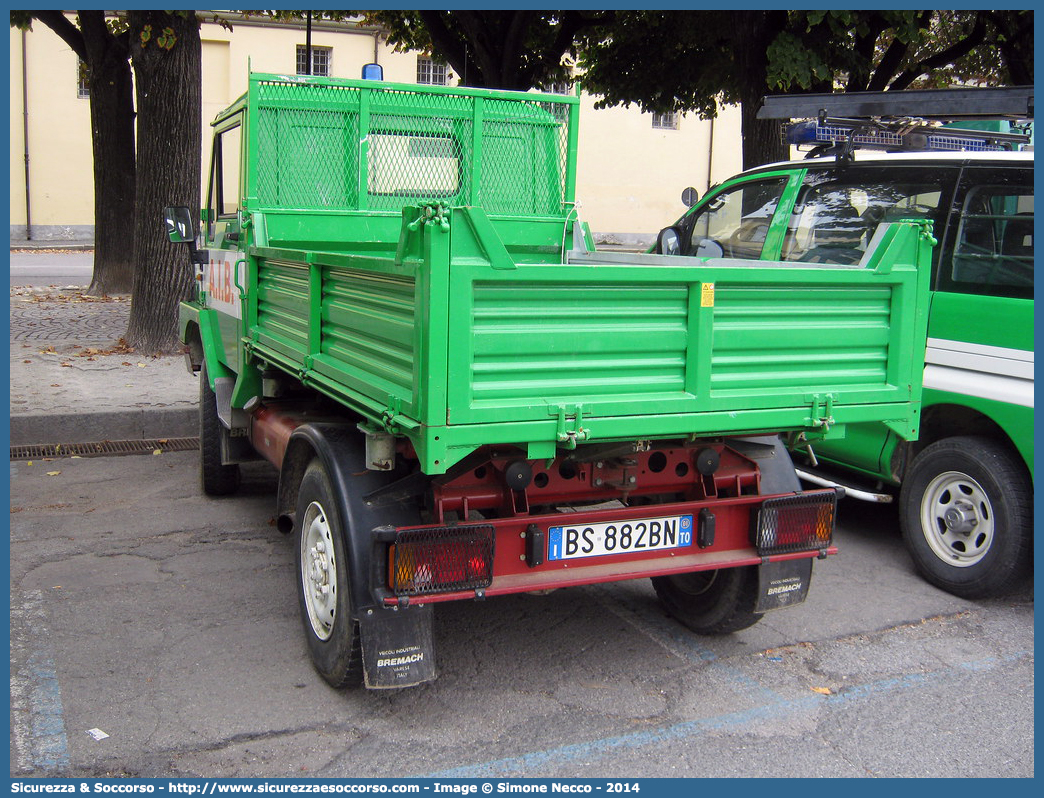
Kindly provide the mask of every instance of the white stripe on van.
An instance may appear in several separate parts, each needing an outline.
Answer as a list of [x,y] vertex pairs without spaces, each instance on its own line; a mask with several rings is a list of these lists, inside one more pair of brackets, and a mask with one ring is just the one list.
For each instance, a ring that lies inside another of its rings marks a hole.
[[930,338],[927,345],[924,387],[1013,404],[1034,408],[1034,353],[1029,351],[940,339]]

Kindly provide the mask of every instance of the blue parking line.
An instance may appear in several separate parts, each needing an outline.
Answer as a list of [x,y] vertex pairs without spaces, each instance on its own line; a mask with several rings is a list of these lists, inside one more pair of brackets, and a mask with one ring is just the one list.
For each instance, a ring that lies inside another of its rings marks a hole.
[[[52,772],[64,770],[69,766],[68,745],[60,687],[53,655],[47,640],[47,632],[41,621],[44,616],[42,597],[38,591],[31,591],[25,596],[22,606],[13,610],[12,615],[25,623],[32,631],[28,634],[21,630],[20,641],[12,640],[12,648],[17,646],[30,652],[21,668],[12,675],[11,684],[12,732],[19,755],[18,766],[36,771]],[[16,630],[12,628],[12,638]]]
[[831,695],[812,694],[710,718],[688,721],[663,728],[568,745],[518,756],[469,765],[429,774],[422,778],[481,778],[485,777],[537,775],[549,766],[606,757],[614,751],[625,749],[639,749],[651,745],[691,739],[723,729],[745,725],[752,722],[778,718],[796,711],[812,709],[825,703],[839,706],[870,697],[910,688],[951,675],[958,670],[986,670],[1033,655],[1033,651],[1021,651],[1007,657],[964,663],[947,670],[925,673],[914,673],[848,688],[844,692]]

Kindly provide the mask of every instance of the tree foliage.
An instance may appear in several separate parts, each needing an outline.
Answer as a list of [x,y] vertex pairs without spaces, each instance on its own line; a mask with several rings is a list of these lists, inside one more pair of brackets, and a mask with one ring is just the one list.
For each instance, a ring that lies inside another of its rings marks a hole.
[[580,65],[586,89],[602,96],[599,106],[635,103],[647,111],[692,111],[703,117],[713,116],[719,103],[742,103],[745,167],[786,156],[775,132],[775,123],[754,119],[761,97],[767,94],[842,91],[876,91],[977,82],[992,85],[1015,85],[1033,82],[1033,11],[853,11],[769,11],[619,11],[608,36],[587,36],[580,44]]
[[574,54],[574,47],[582,33],[593,31],[605,31],[616,15],[611,11],[540,11],[534,10],[500,11],[459,10],[455,11],[378,11],[360,12],[365,23],[379,25],[388,31],[388,40],[398,51],[413,50],[427,52],[449,64],[464,86],[524,90],[571,79],[570,65],[563,58]]

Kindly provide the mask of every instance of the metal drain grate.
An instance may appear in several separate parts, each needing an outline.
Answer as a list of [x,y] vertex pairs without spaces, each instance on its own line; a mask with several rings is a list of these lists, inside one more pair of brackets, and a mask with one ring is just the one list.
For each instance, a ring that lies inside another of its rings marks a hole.
[[43,444],[10,446],[10,461],[70,457],[99,457],[119,455],[151,454],[158,450],[162,452],[191,451],[199,448],[199,439],[195,437],[143,440],[108,441],[66,444]]

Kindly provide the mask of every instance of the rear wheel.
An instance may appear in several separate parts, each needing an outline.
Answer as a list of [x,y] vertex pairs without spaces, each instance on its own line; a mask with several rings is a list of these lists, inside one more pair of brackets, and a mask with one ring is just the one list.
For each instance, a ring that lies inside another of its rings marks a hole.
[[652,584],[662,604],[673,617],[690,629],[701,634],[725,634],[748,628],[760,620],[763,614],[755,612],[759,582],[756,565],[748,567],[723,569],[652,578]]
[[200,386],[199,397],[200,447],[200,466],[202,489],[207,496],[220,496],[232,494],[238,489],[241,479],[239,464],[223,464],[222,459],[222,436],[228,434],[218,416],[216,396],[210,384],[205,361],[199,372]]
[[953,594],[967,598],[980,598],[1001,595],[1019,587],[1028,575],[1031,563],[1032,527],[1032,483],[1023,465],[1008,449],[987,438],[961,436],[944,439],[925,448],[912,462],[900,492],[900,516],[904,540],[919,572],[927,581]]
[[308,467],[301,482],[296,510],[295,539],[295,555],[299,603],[305,635],[314,667],[327,682],[336,688],[358,684],[362,679],[362,661],[357,622],[353,619],[349,585],[347,556],[342,527],[329,479],[320,461],[316,458]]

